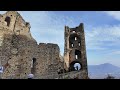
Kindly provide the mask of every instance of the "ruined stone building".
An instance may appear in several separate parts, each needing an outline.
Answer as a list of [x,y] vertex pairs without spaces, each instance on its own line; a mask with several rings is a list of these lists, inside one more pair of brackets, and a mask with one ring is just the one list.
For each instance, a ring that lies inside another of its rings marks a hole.
[[84,75],[84,77],[88,77],[87,62],[86,50],[85,39],[84,30],[84,26],[82,22],[78,27],[74,28],[70,28],[67,26],[65,26],[65,34],[64,32],[65,36],[64,34],[65,38],[64,36],[65,41],[64,56],[65,63],[66,67],[67,70],[71,71],[75,71],[74,64],[77,63],[79,64],[81,68],[80,67],[80,71],[79,69],[80,73]]
[[[2,15],[0,15],[0,66],[4,67],[3,68],[3,73],[0,74],[2,79],[12,79],[10,78],[17,79],[27,79],[27,75],[32,73],[33,74],[35,79],[53,79],[57,78],[57,79],[65,77],[72,77],[72,78],[76,77],[83,78],[84,75],[86,79],[87,73],[87,60],[86,55],[85,42],[83,26],[82,24],[78,27],[73,29],[71,28],[65,27],[65,55],[64,59],[60,54],[60,50],[58,45],[57,44],[47,43],[41,43],[37,44],[36,40],[31,36],[30,28],[31,28],[30,24],[24,20],[20,14],[18,12],[14,11],[9,11]],[[75,71],[72,69],[75,62],[79,62],[81,66],[82,67],[80,71]],[[72,38],[77,37],[77,39],[75,42]],[[79,55],[78,56],[77,60],[75,59],[75,55]],[[58,73],[60,72],[61,69],[62,71],[62,73]],[[66,73],[63,72],[66,71]],[[68,70],[70,69],[71,71]],[[74,33],[75,31],[75,35]]]

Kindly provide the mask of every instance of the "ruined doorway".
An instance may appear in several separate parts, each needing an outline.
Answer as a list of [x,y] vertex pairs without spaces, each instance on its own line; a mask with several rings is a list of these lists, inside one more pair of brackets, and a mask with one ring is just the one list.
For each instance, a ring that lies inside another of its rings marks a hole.
[[79,61],[74,61],[70,63],[69,71],[77,71],[81,70],[82,67]]
[[76,63],[75,62],[74,67],[76,71],[80,70],[81,66],[80,63]]

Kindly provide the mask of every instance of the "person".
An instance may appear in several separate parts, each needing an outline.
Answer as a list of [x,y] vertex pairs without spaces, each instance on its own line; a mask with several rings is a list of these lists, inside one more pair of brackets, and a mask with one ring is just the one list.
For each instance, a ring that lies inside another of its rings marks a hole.
[[76,70],[78,70],[78,66],[76,66]]
[[79,68],[81,68],[79,63],[75,63],[74,65],[74,69],[77,71],[81,69]]
[[28,77],[28,79],[33,79],[34,75],[33,74],[29,74]]
[[0,67],[0,73],[3,73],[3,67]]

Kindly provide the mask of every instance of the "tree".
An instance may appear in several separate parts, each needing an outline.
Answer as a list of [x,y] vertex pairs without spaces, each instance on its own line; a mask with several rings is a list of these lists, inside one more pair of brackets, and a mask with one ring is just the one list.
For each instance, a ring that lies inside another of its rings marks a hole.
[[108,74],[108,76],[104,79],[115,79],[115,77]]

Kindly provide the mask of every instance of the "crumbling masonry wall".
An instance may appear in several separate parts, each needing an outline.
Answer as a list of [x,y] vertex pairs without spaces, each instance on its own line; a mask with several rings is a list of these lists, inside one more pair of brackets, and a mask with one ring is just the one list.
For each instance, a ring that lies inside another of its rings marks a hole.
[[[70,28],[66,26],[65,29],[65,43],[64,56],[64,60],[60,54],[60,50],[58,45],[57,44],[49,43],[41,43],[38,45],[35,39],[31,36],[30,29],[31,27],[29,23],[25,21],[19,13],[15,11],[9,11],[2,15],[0,15],[0,66],[3,66],[3,73],[1,74],[1,78],[4,79],[12,79],[10,78],[17,79],[27,79],[28,74],[34,74],[35,77],[33,78],[40,79],[62,79],[66,78],[70,79],[75,78],[79,78],[86,79],[88,75],[87,66],[87,60],[86,53],[85,40],[83,24],[75,28]],[[82,67],[80,71],[74,71],[66,72],[72,69],[71,68],[75,62],[76,62],[80,63],[81,67]],[[77,40],[73,40],[75,39],[76,36],[77,38]],[[77,54],[77,60],[75,59],[76,57]],[[61,71],[62,69],[62,73]]]
[[17,34],[26,35],[28,37],[33,39],[31,36],[30,30],[31,26],[30,26],[29,22],[25,22],[21,15],[17,12],[15,11],[7,11],[9,12],[4,13],[6,14],[0,15],[0,29],[3,30],[4,34],[6,32],[11,34],[12,33],[16,34],[19,35]]
[[17,36],[19,35],[4,35],[4,39],[2,49],[2,56],[1,56],[2,58],[0,60],[1,60],[1,64],[4,68],[4,71],[2,75],[2,78],[12,78],[10,77],[17,78],[27,78],[27,75],[31,73],[31,64],[32,58],[34,54],[32,51],[34,51],[35,48],[33,47],[37,45],[37,43],[36,42],[29,39],[25,36],[21,35]]
[[20,79],[27,78],[27,75],[31,73],[35,75],[35,77],[39,77],[39,78],[46,75],[58,75],[59,68],[63,68],[63,64],[60,59],[60,53],[59,46],[56,44],[55,44],[47,43],[49,44],[41,43],[38,45],[36,41],[31,35],[30,30],[30,24],[27,22],[25,22],[21,15],[18,12],[14,11],[9,11],[2,15],[0,15],[0,66],[3,66],[4,68],[1,78],[5,79],[9,78]]
[[48,44],[42,43],[40,43],[38,47],[38,52],[37,52],[39,57],[38,60],[38,65],[36,66],[37,70],[36,68],[36,74],[35,74],[38,78],[39,74],[40,76],[51,75],[58,75],[58,71],[60,67],[61,68],[63,66],[60,60],[59,54],[60,56],[60,51],[58,45],[57,44],[53,44],[49,43]]

